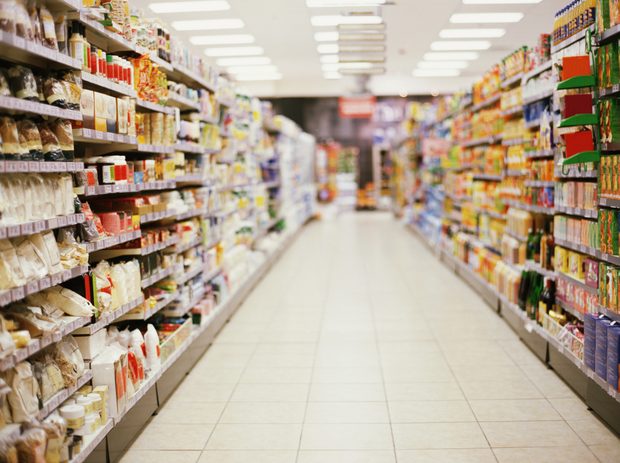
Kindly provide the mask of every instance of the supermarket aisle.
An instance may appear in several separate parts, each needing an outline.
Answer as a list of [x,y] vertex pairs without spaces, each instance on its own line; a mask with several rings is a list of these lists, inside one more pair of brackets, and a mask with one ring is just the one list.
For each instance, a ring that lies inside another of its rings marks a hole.
[[421,243],[387,214],[350,214],[332,222],[312,223],[251,295],[200,362],[134,444],[123,463],[306,463],[519,462],[620,462],[620,441],[589,413],[579,399],[523,346],[506,324],[488,309],[478,296],[424,249]]

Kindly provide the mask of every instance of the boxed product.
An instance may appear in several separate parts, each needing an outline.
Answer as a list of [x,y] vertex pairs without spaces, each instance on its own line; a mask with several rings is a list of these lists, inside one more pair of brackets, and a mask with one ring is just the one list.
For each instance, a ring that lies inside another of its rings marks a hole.
[[619,391],[619,375],[620,353],[620,322],[612,321],[607,329],[607,382],[613,387],[615,391]]
[[94,92],[94,126],[95,130],[103,132],[107,132],[108,116],[108,96],[98,92]]
[[105,348],[106,338],[106,330],[103,329],[89,335],[76,335],[74,336],[84,359],[87,360],[92,360],[98,356]]
[[108,406],[107,413],[109,417],[116,418],[124,411],[127,398],[127,353],[122,351],[119,347],[113,346],[109,346],[91,362],[91,369],[93,376],[92,382],[95,387],[104,386],[108,388],[109,398],[107,402]]
[[607,380],[607,330],[611,323],[609,319],[603,316],[597,318],[596,331],[595,367],[596,374],[604,380]]
[[584,320],[584,362],[586,366],[592,370],[595,370],[596,335],[597,315],[590,313],[585,315]]
[[93,91],[84,89],[81,94],[80,103],[80,108],[82,115],[82,121],[76,121],[76,127],[82,127],[88,129],[95,129],[95,97]]

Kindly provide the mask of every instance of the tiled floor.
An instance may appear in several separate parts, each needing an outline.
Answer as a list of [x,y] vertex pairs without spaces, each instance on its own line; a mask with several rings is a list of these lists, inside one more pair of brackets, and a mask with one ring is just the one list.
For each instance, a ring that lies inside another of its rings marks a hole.
[[421,462],[484,463],[620,462],[620,441],[597,420],[574,393],[519,341],[507,325],[464,283],[427,252],[417,239],[386,214],[359,214],[310,225],[246,301],[210,349],[121,460],[125,463],[417,463]]

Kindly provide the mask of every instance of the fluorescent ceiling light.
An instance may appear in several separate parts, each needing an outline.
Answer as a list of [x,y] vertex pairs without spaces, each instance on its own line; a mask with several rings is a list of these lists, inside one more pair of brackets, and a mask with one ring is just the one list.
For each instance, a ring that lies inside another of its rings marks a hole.
[[478,23],[515,23],[520,21],[523,17],[523,13],[511,12],[506,13],[461,13],[453,14],[450,18],[450,23],[469,23],[473,24]]
[[353,41],[356,42],[381,42],[386,40],[386,34],[379,32],[369,31],[367,32],[348,32],[340,33],[338,40],[341,42]]
[[325,72],[329,72],[340,71],[348,69],[370,69],[374,67],[372,62],[351,62],[349,63],[327,63],[322,65],[322,70]]
[[460,75],[460,70],[456,69],[415,69],[413,72],[413,76],[418,77],[455,77]]
[[265,74],[266,73],[279,73],[277,66],[273,65],[265,65],[263,66],[237,66],[229,67],[226,69],[228,73],[233,74],[240,74],[261,73]]
[[440,38],[452,39],[465,38],[497,38],[501,37],[505,35],[505,29],[497,28],[474,28],[470,29],[445,29],[441,30],[439,34]]
[[320,54],[331,54],[338,53],[339,51],[339,46],[336,44],[321,44],[319,45],[318,45],[317,49]]
[[270,58],[266,57],[238,57],[236,58],[221,58],[217,60],[217,65],[222,67],[239,66],[256,66],[272,64]]
[[239,74],[234,76],[235,80],[240,81],[274,81],[282,79],[282,74],[276,73],[271,73],[269,74]]
[[264,53],[263,47],[253,46],[248,47],[231,47],[213,48],[209,48],[204,51],[205,55],[211,57],[241,56],[251,56],[260,55]]
[[462,69],[466,68],[470,63],[466,61],[420,61],[417,66],[418,68],[427,69]]
[[320,58],[321,63],[338,63],[339,61],[338,55],[322,55]]
[[463,4],[479,5],[486,4],[536,4],[542,2],[542,0],[463,0]]
[[430,48],[434,51],[450,51],[473,50],[486,50],[491,47],[491,43],[488,41],[481,40],[479,41],[438,41],[432,42]]
[[326,63],[322,65],[322,70],[325,72],[335,72],[339,70],[339,66],[338,63]]
[[325,72],[324,74],[324,78],[332,80],[333,79],[341,79],[343,75],[338,72],[331,71],[329,72]]
[[230,4],[224,0],[198,0],[196,1],[166,2],[150,3],[149,8],[154,12],[159,14],[166,13],[202,12],[219,11],[225,11],[230,9]]
[[173,28],[180,31],[195,31],[216,30],[239,29],[244,27],[244,22],[240,19],[207,19],[203,20],[188,20],[174,21],[171,23]]
[[385,68],[381,67],[382,68],[360,69],[342,69],[340,72],[345,75],[356,75],[383,74],[386,72]]
[[338,32],[331,31],[329,32],[318,32],[314,34],[314,37],[317,42],[333,42],[338,41],[339,37],[339,36]]
[[384,45],[363,45],[365,44],[358,45],[348,44],[344,44],[339,46],[339,53],[380,53],[385,52],[386,48]]
[[358,7],[375,6],[384,5],[387,0],[306,0],[306,5],[311,8],[317,8],[340,7]]
[[342,56],[339,57],[339,61],[341,64],[346,63],[355,63],[359,62],[378,63],[383,63],[387,60],[384,55],[375,55],[371,56],[367,55],[347,56],[348,55]]
[[474,60],[478,59],[479,55],[477,52],[429,52],[424,54],[424,60],[429,61],[439,61],[462,60]]
[[339,24],[337,28],[342,34],[342,31],[357,32],[382,31],[385,29],[385,23],[379,23],[377,24]]
[[211,46],[216,45],[226,45],[249,44],[254,43],[255,39],[254,36],[247,34],[238,34],[236,35],[213,35],[193,36],[189,39],[192,44],[197,45],[207,45]]
[[349,25],[375,25],[380,24],[384,21],[380,16],[372,15],[327,15],[323,16],[311,16],[311,22],[313,26],[318,27],[335,26],[348,24]]

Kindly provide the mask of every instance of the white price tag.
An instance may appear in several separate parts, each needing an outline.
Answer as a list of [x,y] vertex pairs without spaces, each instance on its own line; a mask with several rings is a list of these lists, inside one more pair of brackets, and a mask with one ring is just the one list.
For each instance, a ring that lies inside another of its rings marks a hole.
[[5,164],[5,171],[8,173],[18,172],[18,167],[19,163],[16,161],[6,161]]
[[31,294],[35,293],[39,291],[39,286],[37,281],[35,281],[27,283],[26,288],[26,292],[27,294]]
[[6,291],[4,291],[0,292],[0,305],[4,306],[12,302],[11,292],[8,290]]
[[50,287],[51,285],[51,281],[49,277],[45,277],[40,280],[39,281],[39,290],[43,290]]
[[21,228],[20,225],[12,225],[14,226],[9,226],[7,230],[8,237],[14,237],[19,236],[21,232]]
[[25,294],[24,287],[19,287],[11,290],[11,296],[14,301],[16,301],[24,298]]
[[7,236],[8,232],[7,227],[3,226],[0,226],[0,239],[5,239]]
[[63,280],[63,272],[58,272],[58,273],[51,275],[51,282],[53,286],[60,284]]
[[27,171],[30,172],[39,172],[40,170],[40,163],[35,161],[29,161],[28,164]]
[[21,233],[24,235],[30,235],[34,233],[34,223],[32,222],[28,222],[21,225]]
[[5,165],[6,165],[6,161],[0,161],[0,173],[4,173],[6,168]]
[[59,227],[63,227],[67,226],[67,217],[65,216],[59,216],[58,218],[57,216],[58,226]]

